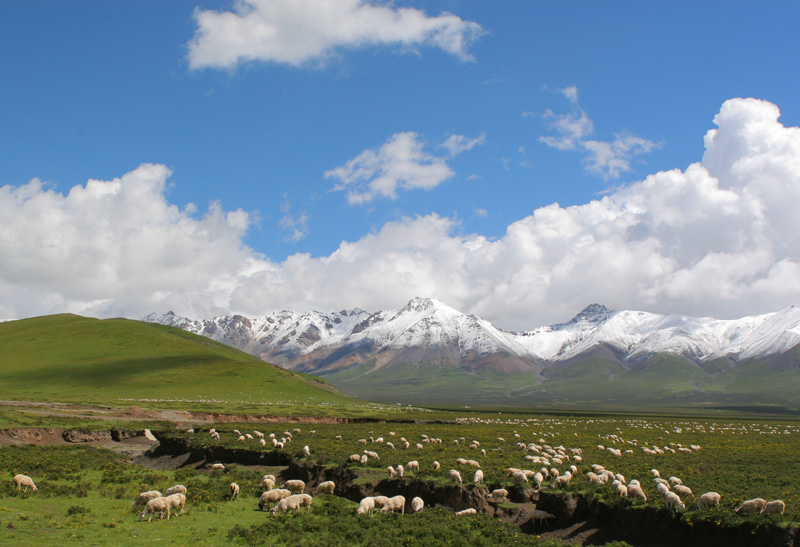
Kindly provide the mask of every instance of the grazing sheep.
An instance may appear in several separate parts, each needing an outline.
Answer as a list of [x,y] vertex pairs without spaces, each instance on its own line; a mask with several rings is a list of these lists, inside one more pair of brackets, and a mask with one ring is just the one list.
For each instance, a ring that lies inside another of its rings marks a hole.
[[349,456],[348,461],[351,462],[360,462],[361,460],[361,455],[357,454],[353,454]]
[[543,523],[548,520],[556,517],[554,515],[542,510],[534,510],[532,513],[532,519],[534,526],[537,522]]
[[248,433],[244,435],[245,438],[249,440],[253,440],[255,438],[250,434]]
[[668,486],[662,483],[660,483],[656,485],[656,491],[659,495],[666,496],[670,491]]
[[407,463],[405,467],[406,470],[412,470],[419,471],[419,462],[415,460]]
[[571,474],[566,474],[564,475],[557,476],[550,488],[562,488],[566,486],[570,483],[572,477]]
[[162,497],[158,497],[148,501],[145,506],[144,510],[139,515],[139,520],[143,520],[146,515],[148,515],[148,522],[151,521],[153,513],[158,512],[160,513],[161,520],[166,512],[168,520],[170,515],[170,504],[166,498]]
[[393,466],[389,466],[388,465],[387,470],[389,474],[389,478],[391,479],[395,478],[397,474],[397,473]]
[[221,463],[215,463],[211,465],[210,468],[216,470],[223,470],[225,469],[225,465]]
[[439,462],[438,461],[434,461],[433,464],[434,471],[438,471],[440,468],[441,467]]
[[266,442],[265,439],[261,438],[262,439],[259,439],[260,446],[264,447],[266,446]]
[[217,441],[220,437],[218,432],[214,431],[213,430],[210,434],[210,435],[212,439],[217,439]]
[[646,503],[647,499],[645,494],[639,485],[629,484],[627,487],[628,497],[639,500]]
[[668,480],[672,485],[683,485],[682,480],[674,476],[670,476]]
[[660,473],[659,470],[654,468],[650,470],[651,474],[655,477],[660,477]]
[[32,479],[28,476],[23,474],[18,474],[13,477],[16,487],[15,489],[20,490],[24,485],[24,490],[26,493],[29,487],[33,490],[38,490]]
[[689,487],[688,487],[684,485],[675,485],[672,489],[672,491],[679,495],[684,496],[689,496],[694,497],[694,495]]
[[287,489],[293,493],[298,494],[303,493],[305,489],[305,482],[301,480],[289,480],[284,484],[284,488]]
[[231,500],[236,500],[238,497],[240,489],[238,484],[234,482],[233,481],[230,485],[231,496]]
[[326,494],[333,495],[335,488],[335,483],[332,481],[325,481],[318,485],[316,491],[317,495]]
[[713,506],[719,507],[720,503],[721,496],[716,492],[707,492],[701,496],[698,500],[697,509],[707,509]]
[[310,450],[308,446],[309,445],[305,445],[302,450],[303,452],[304,457],[309,457],[310,455]]
[[258,487],[263,490],[270,490],[274,489],[275,485],[275,483],[274,479],[265,476],[259,484]]
[[462,479],[460,474],[457,470],[451,469],[449,472],[449,477],[454,480],[459,484],[462,484]]
[[785,510],[785,502],[781,500],[774,500],[768,502],[760,512],[762,514],[778,514],[783,515]]
[[508,490],[504,489],[496,489],[491,492],[487,498],[490,502],[500,503],[506,501],[508,494]]
[[[541,472],[536,472],[533,476],[533,482],[534,488],[539,489],[544,479],[544,477]],[[527,478],[527,474],[525,474],[526,479]]]
[[405,497],[401,495],[397,495],[387,499],[381,510],[381,513],[394,512],[399,509],[403,514],[404,512],[406,500]]
[[411,507],[412,513],[416,513],[422,511],[424,507],[424,502],[421,498],[417,497],[413,497],[411,504]]
[[663,484],[669,488],[670,487],[670,483],[667,481],[663,479],[659,478],[654,478],[653,481],[656,484]]
[[[176,508],[180,507],[180,511],[178,514],[180,517],[184,512],[184,507],[186,499],[185,495],[179,492],[166,496],[163,499],[167,500],[170,508]],[[168,512],[168,520],[169,518],[169,510]]]
[[172,487],[167,489],[165,493],[165,497],[173,494],[180,493],[184,495],[184,497],[187,493],[187,490],[185,486],[181,485],[176,485]]
[[396,470],[398,475],[400,479],[402,479],[404,475],[404,467],[400,464],[398,464]]
[[283,499],[292,495],[291,491],[284,489],[276,489],[268,491],[262,493],[259,499],[258,505],[259,509],[263,511],[264,509],[269,507],[269,504],[276,503]]
[[[515,471],[511,476],[514,483],[521,483],[528,482],[528,478],[526,474],[520,471]],[[451,470],[451,474],[452,476],[452,472]]]
[[735,511],[738,514],[751,514],[760,513],[764,508],[767,502],[762,498],[755,498],[753,499],[744,501]]
[[277,514],[279,512],[284,513],[290,511],[298,511],[300,507],[307,507],[307,512],[311,510],[313,499],[309,494],[295,494],[287,497],[281,500],[273,507],[271,511],[273,515]]
[[373,497],[364,497],[360,502],[359,507],[354,511],[358,514],[364,514],[366,513],[372,515],[375,508],[375,503]]
[[455,515],[467,515],[476,514],[477,510],[474,508],[469,508],[462,510],[455,513]]
[[135,509],[137,507],[141,505],[146,505],[148,501],[153,499],[162,497],[161,492],[155,490],[140,493],[136,501],[133,502],[131,509]]
[[484,475],[482,470],[478,469],[475,473],[473,478],[473,482],[475,485],[479,485],[484,479]]
[[389,498],[386,496],[379,495],[377,496],[372,496],[373,501],[375,506],[375,508],[379,509],[383,507],[387,502]]
[[685,505],[677,494],[673,492],[668,492],[664,497],[665,499],[666,507],[671,510],[677,510],[678,507],[685,510]]

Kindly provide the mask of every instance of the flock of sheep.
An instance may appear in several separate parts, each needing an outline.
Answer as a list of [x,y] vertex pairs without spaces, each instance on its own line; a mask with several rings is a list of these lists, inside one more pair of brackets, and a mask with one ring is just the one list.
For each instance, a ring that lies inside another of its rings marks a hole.
[[[521,442],[521,436],[515,431],[516,448],[523,453],[526,465],[534,464],[539,469],[506,468],[506,476],[512,484],[530,484],[537,490],[548,486],[554,489],[566,488],[579,473],[578,465],[584,465],[582,448],[548,445],[543,433],[537,442]],[[288,480],[277,488],[275,475],[264,475],[259,485],[263,491],[258,500],[258,508],[273,514],[299,511],[302,507],[310,512],[313,499],[302,480]],[[421,434],[421,442],[415,443],[390,431],[386,440],[382,436],[358,439],[355,444],[363,447],[362,452],[351,454],[345,464],[366,464],[371,460],[380,460],[380,455],[372,448],[382,447],[399,456],[399,449],[423,449],[425,445],[443,443],[442,439]],[[166,490],[165,496],[156,490],[141,493],[132,505],[133,509],[143,506],[138,518],[151,520],[157,512],[161,519],[179,509],[178,515],[183,515],[187,492],[185,486],[177,485]],[[605,487],[609,484],[614,494],[640,502],[647,502],[644,485],[635,479],[627,481],[625,476],[593,463],[585,474],[589,484]],[[661,478],[659,469],[650,469],[653,489],[669,510],[687,509],[683,499],[695,496],[679,477]],[[406,498],[401,495],[390,497],[377,495],[362,498],[355,513],[372,515],[377,508],[381,513],[406,511]],[[239,441],[257,441],[263,448],[269,443],[276,449],[284,449],[301,429],[295,429],[279,436],[255,431],[251,434],[233,430]],[[767,501],[761,497],[745,501],[735,510],[737,514],[784,514],[786,504],[781,500]],[[420,461],[412,460],[404,464],[400,463],[386,467],[390,479],[403,479],[405,472],[420,472]],[[470,482],[477,486],[484,483],[484,471],[477,460],[458,457],[454,465],[474,469]],[[720,506],[721,495],[716,492],[706,492],[697,498],[697,510],[703,510]],[[672,443],[678,448],[641,447],[649,454],[663,453],[664,449],[692,453],[702,449],[697,445],[684,446]],[[468,441],[463,436],[451,442],[485,456],[487,452],[477,440]],[[499,504],[508,500],[508,489],[502,487],[493,489],[485,500]],[[18,474],[13,478],[17,489],[38,489],[28,475]],[[324,481],[316,487],[316,495],[333,495],[336,487],[332,481]],[[532,514],[533,523],[543,523],[555,516],[537,509]],[[450,480],[459,485],[464,483],[460,470],[453,468],[446,473]],[[416,496],[410,503],[410,513],[422,511],[426,503]],[[624,455],[620,449],[598,445],[598,449],[620,458]],[[238,498],[240,489],[238,484],[230,483],[231,501]],[[431,465],[432,472],[440,472],[443,466],[434,460]],[[474,507],[455,512],[460,515],[477,513]],[[301,451],[306,458],[311,455],[311,448],[306,444]],[[215,463],[207,466],[212,469],[225,469],[225,464]],[[212,439],[220,439],[220,434],[212,428],[209,432]],[[497,437],[497,445],[510,447],[502,437]],[[621,440],[617,435],[609,435],[613,442]],[[561,473],[557,466],[569,467]],[[338,434],[334,440],[343,441]]]

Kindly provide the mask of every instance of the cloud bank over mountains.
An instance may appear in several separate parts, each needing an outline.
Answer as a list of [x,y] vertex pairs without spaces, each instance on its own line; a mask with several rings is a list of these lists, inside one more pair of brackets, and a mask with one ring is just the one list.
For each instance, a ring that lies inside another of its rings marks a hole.
[[[355,241],[345,241],[327,257],[296,254],[277,262],[245,246],[243,239],[256,218],[245,210],[225,211],[220,203],[212,203],[204,213],[193,206],[181,209],[170,203],[166,192],[170,170],[162,165],[145,164],[112,181],[91,180],[62,194],[36,179],[22,186],[0,187],[0,214],[7,227],[0,237],[0,317],[13,318],[68,311],[87,315],[141,317],[153,311],[171,310],[191,318],[237,313],[253,317],[284,307],[295,310],[387,309],[416,297],[434,297],[466,313],[475,313],[506,329],[523,329],[564,320],[590,302],[600,301],[612,308],[730,318],[780,309],[800,299],[800,128],[782,126],[777,105],[754,99],[732,99],[723,104],[706,136],[703,160],[682,169],[659,172],[588,203],[567,207],[552,203],[509,225],[501,239],[461,233],[458,219],[434,214],[390,222]],[[342,171],[339,181],[380,164],[381,151],[372,151],[372,163],[360,156]],[[395,187],[374,186],[374,178],[359,179],[361,198],[389,195]],[[394,135],[395,142],[404,138],[412,151],[413,135]],[[257,11],[257,2],[239,3],[239,18],[245,6]],[[366,8],[358,2],[348,2],[350,13]],[[285,62],[302,62],[309,57],[296,53]],[[454,52],[466,50],[456,42],[444,40]],[[454,151],[466,143],[453,141]]]

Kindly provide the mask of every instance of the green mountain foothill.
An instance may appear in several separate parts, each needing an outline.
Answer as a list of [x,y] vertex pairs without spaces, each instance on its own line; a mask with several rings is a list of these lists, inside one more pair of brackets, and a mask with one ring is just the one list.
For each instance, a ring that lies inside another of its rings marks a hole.
[[135,405],[180,403],[184,407],[214,407],[260,409],[267,415],[277,406],[320,405],[350,405],[353,401],[326,382],[316,377],[286,370],[269,364],[244,352],[177,328],[125,319],[100,320],[68,314],[61,314],[0,323],[0,392],[5,400],[97,403],[119,405]]

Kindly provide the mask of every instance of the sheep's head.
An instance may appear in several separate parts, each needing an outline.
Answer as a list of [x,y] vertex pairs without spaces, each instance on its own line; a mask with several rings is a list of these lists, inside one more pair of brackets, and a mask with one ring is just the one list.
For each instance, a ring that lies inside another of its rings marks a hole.
[[145,511],[143,511],[139,513],[139,520],[143,520],[145,517]]

